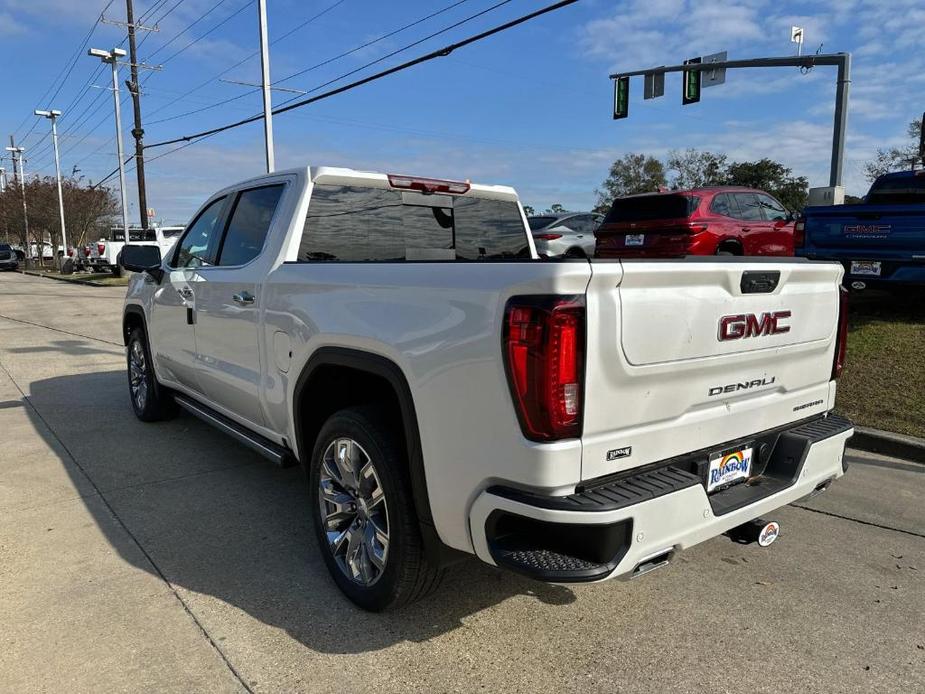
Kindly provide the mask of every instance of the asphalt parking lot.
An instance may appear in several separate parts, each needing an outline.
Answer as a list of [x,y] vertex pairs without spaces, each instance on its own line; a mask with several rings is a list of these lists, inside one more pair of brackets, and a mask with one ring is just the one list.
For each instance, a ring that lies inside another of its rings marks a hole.
[[313,545],[300,471],[275,469],[257,455],[187,415],[154,426],[137,422],[129,405],[119,330],[124,289],[86,287],[8,273],[0,275],[0,667],[0,688],[9,691],[303,691],[310,692],[577,691],[925,692],[925,466],[851,451],[849,474],[825,494],[781,510],[782,538],[768,550],[716,538],[682,554],[669,568],[639,580],[567,588],[540,584],[470,561],[457,566],[438,593],[402,612],[373,616],[353,608],[333,586]]

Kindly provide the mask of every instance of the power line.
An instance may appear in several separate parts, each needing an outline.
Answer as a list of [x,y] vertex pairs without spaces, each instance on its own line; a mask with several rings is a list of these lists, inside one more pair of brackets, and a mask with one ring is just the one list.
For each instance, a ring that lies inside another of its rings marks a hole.
[[[324,66],[424,22],[464,3],[469,0],[458,0],[456,2],[417,20],[342,53],[322,61],[310,67],[276,80],[271,84],[275,85]],[[494,5],[400,48],[314,88],[308,91],[315,91],[363,70],[457,27],[512,1],[503,0]],[[164,122],[196,114],[228,104],[260,91],[259,87],[215,103],[172,116],[152,121],[151,124]],[[284,101],[281,105],[288,103],[294,99]]]
[[[428,61],[447,56],[457,49],[462,48],[517,26],[533,19],[577,2],[577,0],[560,0],[560,1],[480,33],[387,69],[321,94],[277,107],[272,111],[272,115],[278,115],[345,92]],[[147,145],[146,149],[199,139],[263,119],[263,113],[228,124],[197,133]]]
[[[114,0],[109,0],[85,36],[80,45],[69,60],[70,64],[66,61],[64,66],[46,90],[39,99],[36,108],[40,108],[59,79],[61,79],[60,83],[57,88],[48,100],[53,101],[58,95],[70,76],[76,65],[78,60],[102,18],[102,14],[113,4]],[[23,136],[22,141],[29,137],[36,127],[40,117],[36,118],[28,132]],[[16,129],[16,133],[20,130],[28,120],[28,114],[21,124]],[[64,75],[63,79],[60,77]]]
[[[166,108],[170,108],[176,100],[178,101],[209,85],[223,75],[225,75],[254,57],[260,54],[260,51],[254,51],[243,58],[202,83],[183,93],[172,102],[160,106],[152,111],[149,115],[153,116]],[[295,26],[284,34],[270,41],[270,45],[273,46],[325,15],[339,5],[343,4],[346,0],[338,0],[299,24]],[[468,0],[460,0],[457,5]],[[153,123],[158,123],[162,121],[150,121]],[[249,94],[253,92],[245,92]]]
[[[220,0],[212,6],[191,23],[154,51],[148,56],[149,59],[169,46],[177,40],[204,19],[210,14],[228,1],[229,0]],[[252,2],[252,0],[248,0],[248,3],[243,6],[245,7]]]
[[[574,3],[578,0],[562,0],[558,2],[465,39],[388,69],[322,94],[274,109],[273,115],[289,111],[347,91],[419,64],[441,57],[446,57],[456,50],[485,39],[536,18]],[[255,116],[230,124],[192,135],[178,138],[172,140],[146,145],[145,149],[181,143],[181,145],[149,159],[149,163],[190,146],[219,133],[264,118],[262,113]],[[118,172],[118,167],[93,186],[99,187]]]

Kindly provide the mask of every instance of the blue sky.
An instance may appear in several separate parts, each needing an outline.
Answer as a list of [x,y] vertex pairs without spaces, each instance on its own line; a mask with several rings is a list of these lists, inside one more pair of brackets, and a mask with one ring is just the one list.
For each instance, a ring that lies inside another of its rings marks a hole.
[[[705,90],[700,104],[680,106],[680,76],[668,75],[665,98],[643,102],[641,77],[632,82],[630,118],[612,122],[610,71],[676,63],[688,57],[725,50],[734,58],[793,54],[789,36],[792,23],[806,27],[805,51],[851,51],[854,60],[845,180],[849,192],[860,194],[866,189],[861,167],[877,148],[904,142],[906,124],[925,109],[925,56],[921,49],[921,27],[925,25],[925,0],[786,2],[755,0],[733,3],[678,0],[584,1],[428,64],[275,119],[277,168],[307,164],[338,165],[514,185],[525,202],[541,209],[557,201],[572,209],[588,208],[611,162],[629,150],[663,156],[671,149],[690,147],[726,152],[733,159],[769,157],[780,160],[816,185],[827,185],[835,75],[833,68],[818,68],[803,76],[795,69],[730,72],[725,85]],[[87,179],[98,180],[116,166],[111,96],[86,84],[100,63],[82,53],[54,100],[40,100],[80,45],[107,0],[0,0],[0,42],[5,57],[0,72],[0,131],[6,146],[10,132],[27,147],[27,173],[53,174],[47,123],[29,116],[35,107],[67,109],[59,124],[65,172],[76,164]],[[261,111],[260,93],[212,79],[259,47],[254,0],[136,0],[136,17],[153,8],[151,21],[176,6],[141,46],[139,57],[164,69],[144,75],[143,109],[148,143],[212,127]],[[326,13],[272,47],[271,70],[274,81],[359,46],[456,1],[268,0],[270,40],[326,9]],[[165,222],[184,222],[212,190],[263,171],[262,125],[256,122],[170,154],[147,165],[149,204]],[[305,91],[489,7],[499,0],[467,0],[426,22],[279,85]],[[545,0],[514,0],[376,66],[380,69],[546,5]],[[90,38],[91,47],[110,48],[124,39],[124,28],[100,23]],[[260,60],[252,58],[223,75],[225,79],[256,81]],[[124,0],[115,0],[105,16],[124,20]],[[131,110],[123,106],[126,152],[130,147]],[[236,96],[236,101],[191,115],[182,114]],[[134,220],[137,216],[134,176],[127,181]],[[109,76],[100,73],[91,84],[105,87]],[[178,34],[212,7],[216,7],[186,33]],[[276,104],[292,96],[276,91]],[[147,150],[150,157],[167,150]]]

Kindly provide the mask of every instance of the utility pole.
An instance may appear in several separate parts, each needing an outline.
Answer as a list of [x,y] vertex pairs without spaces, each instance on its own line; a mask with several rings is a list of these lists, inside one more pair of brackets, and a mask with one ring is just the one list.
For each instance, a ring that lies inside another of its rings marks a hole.
[[129,46],[129,54],[131,79],[126,84],[132,96],[134,117],[132,133],[135,140],[135,159],[141,229],[147,229],[148,225],[146,187],[144,163],[144,154],[142,121],[140,99],[140,87],[138,79],[138,62],[136,46],[136,30],[134,19],[133,0],[126,0],[126,12]]
[[[54,156],[55,161],[60,223],[62,244],[65,254],[64,258],[66,261],[68,245],[66,233],[64,209],[60,163],[58,145],[58,139],[56,125],[56,120],[62,113],[57,110],[35,110],[34,115],[51,119]],[[58,255],[54,252],[53,257]]]
[[270,76],[269,51],[266,5],[266,0],[258,0],[258,13],[260,40],[262,79],[261,78],[263,96],[266,161],[267,173],[272,173],[275,169],[272,121],[272,110]]
[[[10,147],[5,148],[12,153],[14,176],[14,182],[18,180],[20,184],[24,219],[24,226],[23,249],[27,259],[30,257],[29,248],[29,232],[27,208],[25,189],[25,178],[24,163],[22,159],[24,148],[15,146],[14,136],[10,134]],[[19,164],[19,172],[17,172],[17,161]]]
[[122,217],[125,243],[129,245],[130,241],[128,214],[128,207],[125,178],[123,144],[122,139],[121,116],[118,77],[118,58],[126,56],[126,52],[119,48],[114,48],[110,51],[99,49],[88,49],[88,55],[99,58],[102,62],[110,64],[112,72],[112,84],[114,103],[116,132],[118,167],[120,183]]

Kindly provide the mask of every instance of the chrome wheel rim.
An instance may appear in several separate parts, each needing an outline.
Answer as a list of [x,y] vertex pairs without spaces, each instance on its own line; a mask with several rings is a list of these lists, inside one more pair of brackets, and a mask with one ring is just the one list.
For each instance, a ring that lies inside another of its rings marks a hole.
[[320,516],[329,550],[341,572],[352,581],[364,587],[372,586],[383,575],[388,557],[389,535],[387,501],[373,461],[363,447],[350,438],[336,438],[327,448],[322,457],[318,492]]
[[144,350],[140,341],[136,340],[132,342],[129,353],[129,376],[130,388],[133,401],[137,409],[143,410],[146,403],[148,389],[147,366]]

